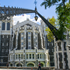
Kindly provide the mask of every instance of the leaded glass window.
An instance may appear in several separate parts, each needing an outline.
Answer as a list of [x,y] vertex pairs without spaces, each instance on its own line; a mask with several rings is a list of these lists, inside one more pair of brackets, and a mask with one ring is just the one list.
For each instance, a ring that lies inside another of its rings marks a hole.
[[28,54],[26,54],[26,59],[28,59]]
[[23,40],[23,37],[21,37],[21,40]]
[[28,39],[31,39],[30,35],[29,37],[28,35]]
[[2,30],[5,30],[5,23],[3,21],[2,26]]
[[23,42],[21,42],[21,45],[23,45]]
[[21,59],[23,59],[23,54],[21,54]]
[[7,30],[10,30],[10,23],[8,21],[7,26]]
[[31,32],[28,32],[28,34],[31,34]]
[[34,54],[32,54],[32,58],[34,59]]
[[31,59],[31,54],[29,54],[29,59]]

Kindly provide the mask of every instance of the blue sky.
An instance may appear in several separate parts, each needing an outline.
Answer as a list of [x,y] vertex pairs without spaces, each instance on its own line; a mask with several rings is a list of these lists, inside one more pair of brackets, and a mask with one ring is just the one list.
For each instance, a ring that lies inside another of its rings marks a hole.
[[[34,1],[36,1],[34,0],[0,0],[0,6],[4,7],[3,6],[5,5],[6,7],[10,6],[10,7],[14,6],[12,7],[19,7],[17,8],[21,7],[20,8],[33,9],[34,11],[35,7]],[[55,13],[56,7],[56,5],[46,9],[45,10],[44,6],[40,6],[41,4],[44,0],[36,0],[37,1],[37,8],[38,12],[46,18],[49,18],[47,17],[52,18],[53,15],[55,18],[57,18],[57,14]],[[27,15],[30,15],[31,20],[33,17],[34,19],[35,14],[28,13]]]

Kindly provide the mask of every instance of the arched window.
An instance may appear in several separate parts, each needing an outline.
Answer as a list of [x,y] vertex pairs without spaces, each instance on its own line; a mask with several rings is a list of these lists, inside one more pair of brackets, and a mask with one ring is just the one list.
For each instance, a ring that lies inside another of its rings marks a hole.
[[7,26],[7,30],[10,30],[10,23],[8,21]]
[[3,21],[2,26],[2,30],[5,30],[5,23]]

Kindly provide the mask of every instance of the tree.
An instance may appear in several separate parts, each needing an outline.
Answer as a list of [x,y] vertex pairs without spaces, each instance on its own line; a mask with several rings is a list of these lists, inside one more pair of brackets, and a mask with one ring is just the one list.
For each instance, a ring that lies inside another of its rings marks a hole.
[[[66,4],[64,3],[68,0],[45,0],[41,5],[41,6],[44,5],[46,10],[47,7],[51,7],[53,5],[57,5],[56,10],[57,15],[58,13],[59,26],[59,27],[58,31],[55,31],[55,32],[58,37],[58,39],[59,39],[63,40],[65,37],[64,32],[66,32],[66,30],[70,31],[70,2]],[[60,2],[60,3],[59,4],[59,2]]]
[[[47,31],[47,37],[49,42],[52,42],[50,41],[54,40],[54,36],[51,30],[50,31],[50,27],[49,29],[47,26],[45,31]],[[54,17],[53,17],[49,19],[49,21],[54,27],[55,25],[55,21],[56,21]]]

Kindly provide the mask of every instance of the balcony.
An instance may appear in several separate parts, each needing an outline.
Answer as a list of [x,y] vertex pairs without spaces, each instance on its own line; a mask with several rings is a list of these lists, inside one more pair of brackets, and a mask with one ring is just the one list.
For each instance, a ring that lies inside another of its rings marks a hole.
[[45,59],[38,59],[38,61],[45,61]]
[[33,50],[30,49],[25,51],[27,52],[25,53],[30,52],[35,52],[35,50],[31,49]]
[[26,59],[26,61],[37,61],[34,59]]
[[23,53],[23,50],[15,50],[15,53]]
[[44,53],[44,50],[37,50],[38,53]]

